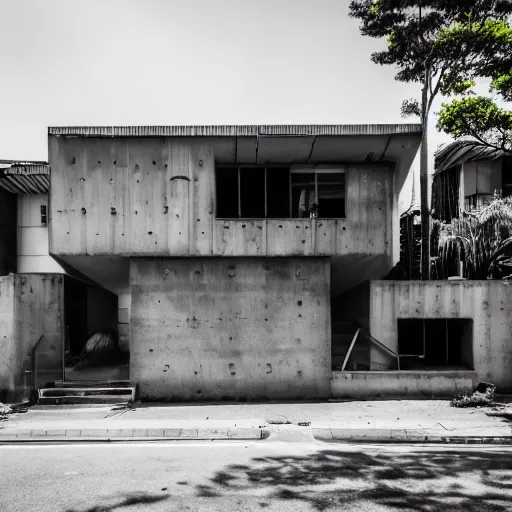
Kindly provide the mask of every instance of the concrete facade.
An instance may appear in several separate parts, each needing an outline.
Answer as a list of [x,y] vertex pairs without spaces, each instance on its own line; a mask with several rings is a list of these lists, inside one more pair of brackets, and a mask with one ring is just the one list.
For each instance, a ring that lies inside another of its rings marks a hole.
[[[18,400],[24,395],[25,370],[31,370],[31,352],[42,334],[44,337],[38,350],[38,365],[40,369],[40,378],[58,378],[62,363],[62,341],[64,325],[63,315],[64,311],[63,276],[52,274],[13,274],[0,278],[0,397],[9,400]],[[31,383],[29,374],[28,385]]]
[[[502,389],[512,390],[512,345],[511,341],[512,325],[512,287],[507,281],[481,281],[372,281],[370,291],[370,331],[373,337],[394,351],[398,351],[398,334],[397,319],[473,319],[472,354],[476,379],[492,382]],[[375,370],[384,370],[389,366],[390,358],[379,349],[371,347],[371,368]]]
[[327,398],[330,394],[331,358],[330,337],[329,260],[325,258],[297,258],[277,259],[249,258],[225,259],[214,258],[188,259],[152,259],[131,259],[130,277],[132,294],[130,348],[130,379],[140,384],[141,399],[164,400],[182,400]]

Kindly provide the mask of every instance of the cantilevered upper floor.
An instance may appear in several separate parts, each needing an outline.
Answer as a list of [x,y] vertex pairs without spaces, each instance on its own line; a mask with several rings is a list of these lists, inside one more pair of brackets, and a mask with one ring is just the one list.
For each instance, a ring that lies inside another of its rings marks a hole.
[[308,256],[382,255],[390,261],[398,257],[398,197],[421,140],[420,125],[394,125],[188,126],[149,127],[75,127],[49,128],[49,161],[51,168],[50,228],[50,253],[62,256],[98,255],[121,256]]

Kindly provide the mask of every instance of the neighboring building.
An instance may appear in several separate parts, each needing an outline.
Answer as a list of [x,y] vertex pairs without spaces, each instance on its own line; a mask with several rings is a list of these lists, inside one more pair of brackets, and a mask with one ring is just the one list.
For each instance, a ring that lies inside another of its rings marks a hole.
[[502,151],[487,147],[478,142],[469,140],[460,140],[440,147],[435,156],[435,170],[432,187],[432,218],[450,223],[452,218],[457,218],[463,212],[474,212],[480,210],[491,202],[496,195],[506,197],[512,194],[512,156],[508,156]]
[[[104,318],[117,307],[117,298],[49,255],[48,224],[49,217],[48,198],[50,183],[50,166],[45,162],[35,162],[0,160],[0,400],[15,400],[27,395],[32,384],[42,385],[48,381],[62,379],[66,354],[70,349],[71,341],[75,354],[79,352],[88,336],[100,329],[104,329],[110,318]],[[36,344],[39,369],[39,381],[35,384],[32,372],[32,357]],[[76,307],[81,298],[84,307]]]

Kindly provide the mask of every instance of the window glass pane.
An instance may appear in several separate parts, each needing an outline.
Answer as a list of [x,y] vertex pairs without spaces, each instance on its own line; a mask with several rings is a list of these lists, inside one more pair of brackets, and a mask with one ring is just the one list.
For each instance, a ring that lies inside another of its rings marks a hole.
[[324,218],[345,218],[345,173],[320,173],[317,175],[318,183],[318,216]]
[[309,218],[310,214],[316,203],[315,192],[315,173],[297,174],[291,173],[292,195],[292,218]]
[[290,208],[289,204],[290,200],[289,188],[290,172],[288,168],[267,168],[267,218],[288,218],[290,214]]
[[240,188],[241,210],[241,216],[244,218],[265,218],[265,172],[264,168],[252,167],[242,167],[240,170]]
[[216,168],[216,196],[217,200],[216,209],[216,214],[217,218],[238,218],[238,172],[237,168],[221,168]]

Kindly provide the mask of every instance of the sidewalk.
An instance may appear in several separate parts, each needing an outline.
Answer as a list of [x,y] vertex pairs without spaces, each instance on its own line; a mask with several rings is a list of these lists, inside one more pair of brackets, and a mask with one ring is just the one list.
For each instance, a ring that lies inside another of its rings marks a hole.
[[308,403],[219,404],[135,404],[130,407],[124,406],[34,406],[25,413],[10,414],[7,421],[0,422],[0,443],[33,442],[48,442],[164,440],[169,441],[190,440],[285,440],[288,434],[294,439],[335,442],[472,443],[512,444],[512,423],[509,419],[491,415],[497,412],[491,408],[476,408],[460,409],[451,407],[448,401],[427,401],[396,400],[392,401],[367,401]]

